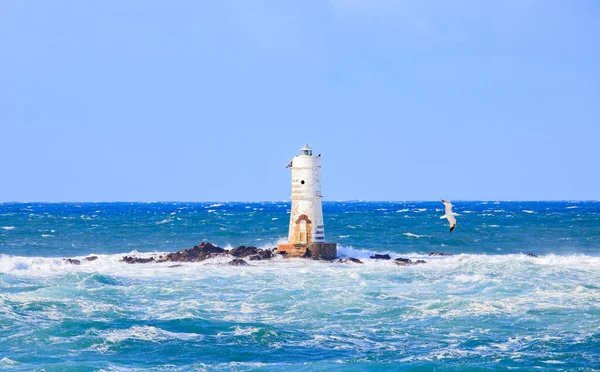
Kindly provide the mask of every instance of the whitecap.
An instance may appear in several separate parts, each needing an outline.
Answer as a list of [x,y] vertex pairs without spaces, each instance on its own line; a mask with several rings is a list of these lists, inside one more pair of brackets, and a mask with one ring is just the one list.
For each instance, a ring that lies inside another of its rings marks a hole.
[[15,365],[19,363],[15,361],[8,358],[9,357],[5,357],[1,359],[0,360],[0,365]]
[[409,211],[409,209],[401,209],[396,211],[398,213],[404,213]]
[[535,212],[536,211],[530,210],[522,210],[523,213],[534,214]]
[[5,230],[12,230],[16,228],[13,226],[3,226],[1,227]]
[[152,326],[133,326],[132,328],[107,331],[100,334],[107,341],[111,343],[119,343],[128,340],[136,340],[158,342],[171,339],[188,340],[198,340],[203,339],[202,335],[193,333],[171,332]]
[[429,237],[430,236],[424,235],[419,235],[408,232],[402,234],[408,237],[417,238]]

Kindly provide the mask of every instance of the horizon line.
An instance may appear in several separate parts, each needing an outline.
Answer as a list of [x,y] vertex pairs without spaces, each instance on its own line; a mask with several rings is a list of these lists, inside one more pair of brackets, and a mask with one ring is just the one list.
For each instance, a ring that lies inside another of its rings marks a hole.
[[[0,201],[0,205],[5,204],[95,204],[131,204],[186,203],[282,203],[291,202],[291,200],[271,200],[239,201],[235,200],[227,201],[212,200],[206,201],[192,201],[174,200],[152,201],[128,201],[119,200],[115,201]],[[600,202],[598,199],[540,199],[536,200],[518,199],[500,199],[496,200],[490,199],[453,199],[452,202]],[[355,199],[350,199],[346,200],[323,200],[323,202],[330,203],[366,202],[371,203],[404,203],[427,202],[438,202],[442,199],[434,199],[428,200],[424,199],[402,200],[377,200]]]

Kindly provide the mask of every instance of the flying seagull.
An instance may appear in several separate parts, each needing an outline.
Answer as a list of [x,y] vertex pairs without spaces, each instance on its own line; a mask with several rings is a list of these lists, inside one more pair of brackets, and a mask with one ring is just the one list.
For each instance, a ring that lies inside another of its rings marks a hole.
[[452,212],[452,204],[448,201],[444,200],[440,200],[444,203],[445,207],[445,215],[440,218],[447,218],[450,225],[450,232],[452,232],[456,226],[456,220]]

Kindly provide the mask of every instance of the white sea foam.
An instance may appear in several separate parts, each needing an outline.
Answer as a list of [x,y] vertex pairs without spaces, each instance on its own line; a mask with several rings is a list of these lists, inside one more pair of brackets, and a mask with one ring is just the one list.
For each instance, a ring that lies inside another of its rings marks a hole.
[[7,230],[12,230],[16,228],[13,226],[2,226],[2,229]]
[[522,210],[523,213],[533,214],[536,213],[535,211],[531,210]]
[[409,211],[409,209],[401,209],[396,211],[398,213],[404,213]]
[[424,235],[420,235],[408,232],[402,234],[408,237],[417,238],[431,237],[430,236]]
[[20,364],[19,363],[15,361],[10,359],[7,357],[2,357],[4,358],[0,359],[0,365],[10,366],[14,366],[18,364]]

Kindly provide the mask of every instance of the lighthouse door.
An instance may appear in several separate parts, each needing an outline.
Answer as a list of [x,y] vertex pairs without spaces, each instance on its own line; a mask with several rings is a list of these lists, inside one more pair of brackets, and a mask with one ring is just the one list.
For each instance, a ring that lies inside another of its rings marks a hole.
[[301,244],[306,244],[307,242],[307,224],[305,220],[301,220],[303,221],[300,221],[300,234],[299,239]]

